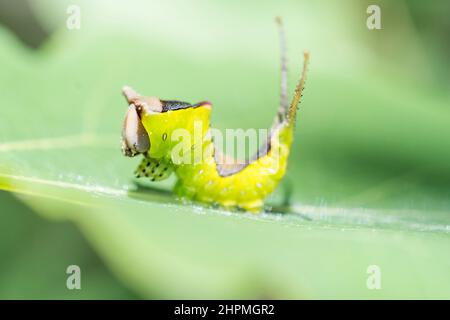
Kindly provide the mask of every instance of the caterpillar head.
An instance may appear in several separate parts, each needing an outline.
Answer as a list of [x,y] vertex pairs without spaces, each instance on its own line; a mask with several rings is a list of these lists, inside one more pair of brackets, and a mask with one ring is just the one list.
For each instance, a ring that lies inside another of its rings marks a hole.
[[205,101],[195,104],[173,100],[161,100],[155,97],[145,97],[140,95],[135,91],[129,87],[123,87],[123,93],[126,98],[129,105],[128,109],[126,113],[122,131],[122,151],[124,155],[132,157],[139,154],[143,154],[148,155],[153,158],[161,158],[168,155],[177,142],[172,140],[178,135],[173,133],[179,129],[186,130],[190,135],[193,131],[194,123],[198,120],[202,125],[202,135],[209,127],[209,113],[211,109],[211,104]]
[[150,143],[149,135],[144,126],[141,119],[144,113],[153,112],[161,112],[161,103],[159,99],[154,97],[146,98],[139,95],[131,88],[127,86],[123,88],[123,93],[129,104],[123,124],[122,133],[122,151],[125,156],[132,157],[142,153],[143,154],[147,153],[150,149],[151,144]]

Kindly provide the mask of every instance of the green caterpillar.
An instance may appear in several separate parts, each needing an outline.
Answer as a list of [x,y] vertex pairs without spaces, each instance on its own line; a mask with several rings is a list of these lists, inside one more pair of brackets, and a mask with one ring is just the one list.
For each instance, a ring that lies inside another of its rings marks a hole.
[[174,172],[178,179],[174,191],[178,196],[196,201],[219,205],[226,208],[238,208],[252,212],[258,212],[262,210],[265,198],[272,193],[285,173],[293,136],[296,115],[304,87],[306,72],[310,55],[305,51],[303,69],[290,105],[288,104],[287,83],[287,73],[284,34],[280,18],[278,20],[281,49],[281,100],[276,118],[264,147],[253,157],[243,163],[227,163],[226,158],[214,145],[210,132],[210,121],[211,103],[206,101],[195,104],[171,100],[162,100],[157,97],[143,97],[129,87],[123,87],[123,93],[129,105],[125,118],[122,131],[122,151],[124,155],[132,157],[142,153],[144,157],[136,172],[136,177],[147,177],[153,181],[165,180]]

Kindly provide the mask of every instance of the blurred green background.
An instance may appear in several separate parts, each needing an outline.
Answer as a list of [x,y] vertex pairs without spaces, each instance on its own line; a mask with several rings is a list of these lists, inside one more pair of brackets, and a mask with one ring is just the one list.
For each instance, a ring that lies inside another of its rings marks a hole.
[[[24,1],[0,0],[0,202],[0,298],[101,298],[450,298],[450,44],[449,1],[394,1],[246,1],[66,1],[46,0]],[[141,188],[133,184],[132,173],[139,160],[124,158],[120,152],[120,128],[126,105],[119,89],[127,84],[148,95],[194,102],[208,99],[213,102],[212,124],[218,128],[269,128],[278,104],[279,52],[274,16],[283,16],[288,42],[290,92],[301,69],[303,49],[311,50],[310,71],[299,115],[295,142],[284,187],[292,185],[292,208],[277,210],[287,188],[279,187],[268,203],[275,208],[259,216],[226,212],[192,204],[181,204],[166,193],[173,181]],[[73,263],[82,269],[82,290],[67,290],[65,268]],[[381,30],[369,30],[366,25],[368,4],[378,4],[381,9]],[[369,291],[366,284],[369,265],[380,266],[382,289]],[[70,4],[80,8],[80,29],[67,29]]]

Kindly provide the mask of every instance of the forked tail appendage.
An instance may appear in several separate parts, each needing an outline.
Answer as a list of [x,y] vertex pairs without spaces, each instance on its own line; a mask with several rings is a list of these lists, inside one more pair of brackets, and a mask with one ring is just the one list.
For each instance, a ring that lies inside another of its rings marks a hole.
[[305,87],[305,83],[308,65],[309,65],[309,60],[310,56],[308,51],[304,51],[304,58],[303,67],[300,78],[298,82],[290,105],[289,108],[287,116],[287,120],[290,126],[293,126],[295,123],[296,116],[299,104],[300,104],[302,96],[303,96],[303,91]]
[[276,20],[278,27],[280,43],[280,102],[276,122],[278,123],[287,122],[290,126],[294,126],[298,106],[301,101],[302,93],[304,89],[306,75],[309,62],[309,52],[305,51],[304,54],[304,60],[303,69],[299,81],[297,85],[290,105],[288,105],[288,78],[286,46],[286,38],[281,17],[277,17]]

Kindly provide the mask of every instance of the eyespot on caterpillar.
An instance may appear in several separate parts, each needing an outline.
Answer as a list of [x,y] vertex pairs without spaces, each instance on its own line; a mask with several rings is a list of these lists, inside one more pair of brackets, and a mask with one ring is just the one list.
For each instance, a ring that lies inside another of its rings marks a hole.
[[288,88],[286,46],[285,35],[281,19],[277,17],[276,21],[279,28],[281,77],[280,86],[280,102],[273,125],[270,129],[263,145],[255,155],[244,161],[232,161],[218,149],[211,134],[210,119],[212,105],[208,100],[194,104],[176,100],[163,100],[156,97],[142,96],[130,87],[126,86],[122,90],[128,104],[122,131],[122,151],[125,156],[132,157],[142,154],[143,158],[135,173],[137,178],[147,178],[153,181],[164,180],[174,173],[178,180],[173,191],[180,198],[221,206],[227,209],[235,209],[257,213],[263,209],[265,199],[272,193],[285,174],[292,143],[298,107],[301,102],[309,60],[309,52],[304,52],[303,67],[290,104],[288,100]]

